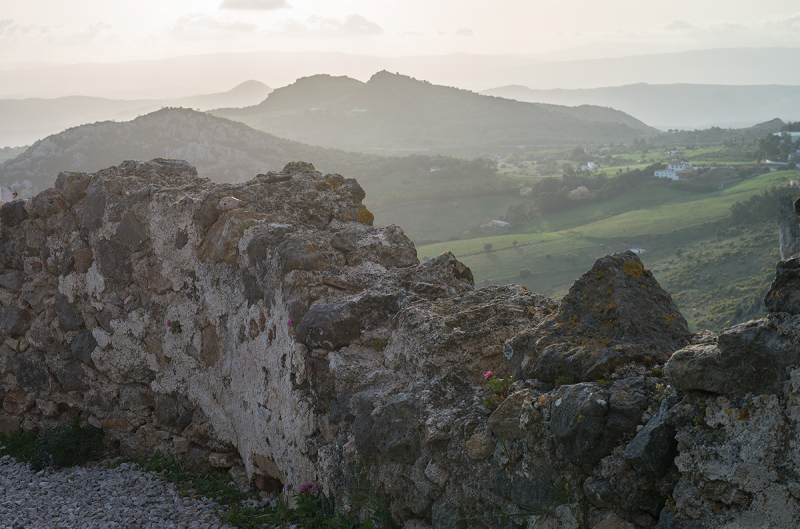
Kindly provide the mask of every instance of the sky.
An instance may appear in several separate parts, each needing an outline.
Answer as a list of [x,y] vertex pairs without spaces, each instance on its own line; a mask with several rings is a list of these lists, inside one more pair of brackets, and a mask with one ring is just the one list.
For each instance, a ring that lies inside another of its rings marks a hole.
[[800,3],[793,0],[437,0],[83,0],[0,0],[0,65],[125,61],[222,52],[268,51],[323,51],[390,56],[436,55],[454,53],[536,56],[547,59],[576,59],[727,47],[800,46]]

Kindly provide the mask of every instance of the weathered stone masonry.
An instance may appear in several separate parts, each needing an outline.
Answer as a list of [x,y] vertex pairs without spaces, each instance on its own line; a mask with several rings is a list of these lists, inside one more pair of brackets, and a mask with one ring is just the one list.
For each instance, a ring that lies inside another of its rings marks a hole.
[[[601,258],[560,303],[517,286],[474,288],[470,271],[449,253],[420,264],[413,245],[398,227],[374,228],[356,181],[316,172],[311,165],[298,162],[240,185],[218,185],[200,178],[186,161],[127,162],[94,174],[60,173],[55,186],[30,200],[7,203],[0,208],[0,428],[49,427],[80,413],[129,453],[146,455],[160,448],[197,464],[236,464],[218,453],[237,452],[247,475],[262,485],[314,481],[348,513],[359,509],[344,491],[366,485],[386,497],[395,519],[409,527],[510,527],[496,512],[521,513],[529,506],[550,505],[549,513],[513,518],[522,527],[791,527],[800,516],[800,458],[795,440],[800,432],[800,345],[797,257],[778,264],[778,276],[765,301],[770,317],[723,331],[691,335],[669,296],[630,251]],[[494,411],[483,406],[485,370],[516,375],[510,396]],[[569,503],[552,504],[553,492],[569,484]]]

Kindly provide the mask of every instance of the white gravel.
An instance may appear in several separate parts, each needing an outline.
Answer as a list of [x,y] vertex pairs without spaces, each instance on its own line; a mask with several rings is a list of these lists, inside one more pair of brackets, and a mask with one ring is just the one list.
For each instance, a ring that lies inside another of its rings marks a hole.
[[134,464],[123,464],[111,471],[99,466],[75,467],[56,470],[49,468],[35,473],[25,464],[18,463],[9,456],[2,456],[0,460],[0,529],[107,529],[116,528],[135,529],[156,528],[173,529],[232,529],[232,526],[222,523],[214,509],[216,503],[206,498],[181,498],[173,484],[162,481],[153,473],[141,472]]

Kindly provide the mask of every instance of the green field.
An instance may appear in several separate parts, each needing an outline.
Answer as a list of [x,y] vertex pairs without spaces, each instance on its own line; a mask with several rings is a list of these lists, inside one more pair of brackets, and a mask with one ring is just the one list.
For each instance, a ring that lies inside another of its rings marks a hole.
[[[726,220],[732,204],[745,200],[775,185],[785,185],[799,176],[794,170],[762,175],[734,183],[723,190],[710,193],[697,193],[654,182],[647,182],[612,200],[540,217],[530,222],[519,232],[420,246],[418,250],[419,257],[432,257],[449,250],[471,268],[479,285],[517,283],[550,296],[561,297],[577,276],[589,269],[597,258],[605,254],[630,248],[644,248],[642,260],[664,284],[680,291],[687,290],[674,271],[681,268],[683,276],[691,275],[676,255],[678,249],[692,255],[708,250],[713,253],[703,259],[728,263],[726,288],[734,281],[743,282],[748,297],[764,286],[765,277],[769,277],[778,252],[776,220],[766,218],[764,225],[729,235]],[[704,295],[700,290],[693,294],[683,294],[675,299],[692,325],[716,325],[736,310],[729,306],[718,316],[702,311],[697,316],[696,300]],[[728,247],[733,240],[738,241],[736,248],[749,248],[749,254],[742,255]],[[492,246],[490,252],[483,249],[488,242]]]

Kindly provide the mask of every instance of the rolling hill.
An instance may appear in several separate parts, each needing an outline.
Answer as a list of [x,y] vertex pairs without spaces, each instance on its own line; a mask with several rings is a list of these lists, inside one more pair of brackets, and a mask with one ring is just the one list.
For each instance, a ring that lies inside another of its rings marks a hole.
[[484,90],[482,94],[508,98],[522,101],[574,106],[581,105],[595,105],[611,107],[627,113],[663,130],[674,129],[705,129],[713,126],[738,128],[751,126],[777,117],[790,121],[800,120],[800,86],[764,85],[737,86],[733,85],[668,84],[660,85],[638,83],[622,86],[586,89],[533,89],[523,86],[513,85]]
[[32,98],[24,99],[0,99],[0,146],[30,145],[35,141],[73,126],[107,120],[126,121],[166,106],[192,108],[205,111],[214,108],[251,106],[264,100],[272,89],[260,82],[251,80],[243,83],[226,92],[191,96],[173,99],[152,100],[148,99],[123,100],[81,96],[69,96],[51,99]]
[[657,130],[626,114],[612,109],[594,106],[571,107],[525,103],[502,98],[490,97],[455,88],[435,85],[406,76],[382,71],[374,75],[365,83],[351,78],[317,75],[300,79],[288,86],[274,90],[260,105],[239,109],[217,109],[212,114],[242,122],[275,135],[311,144],[350,150],[416,150],[455,153],[494,151],[519,145],[598,143],[610,141],[627,141],[656,134]]

